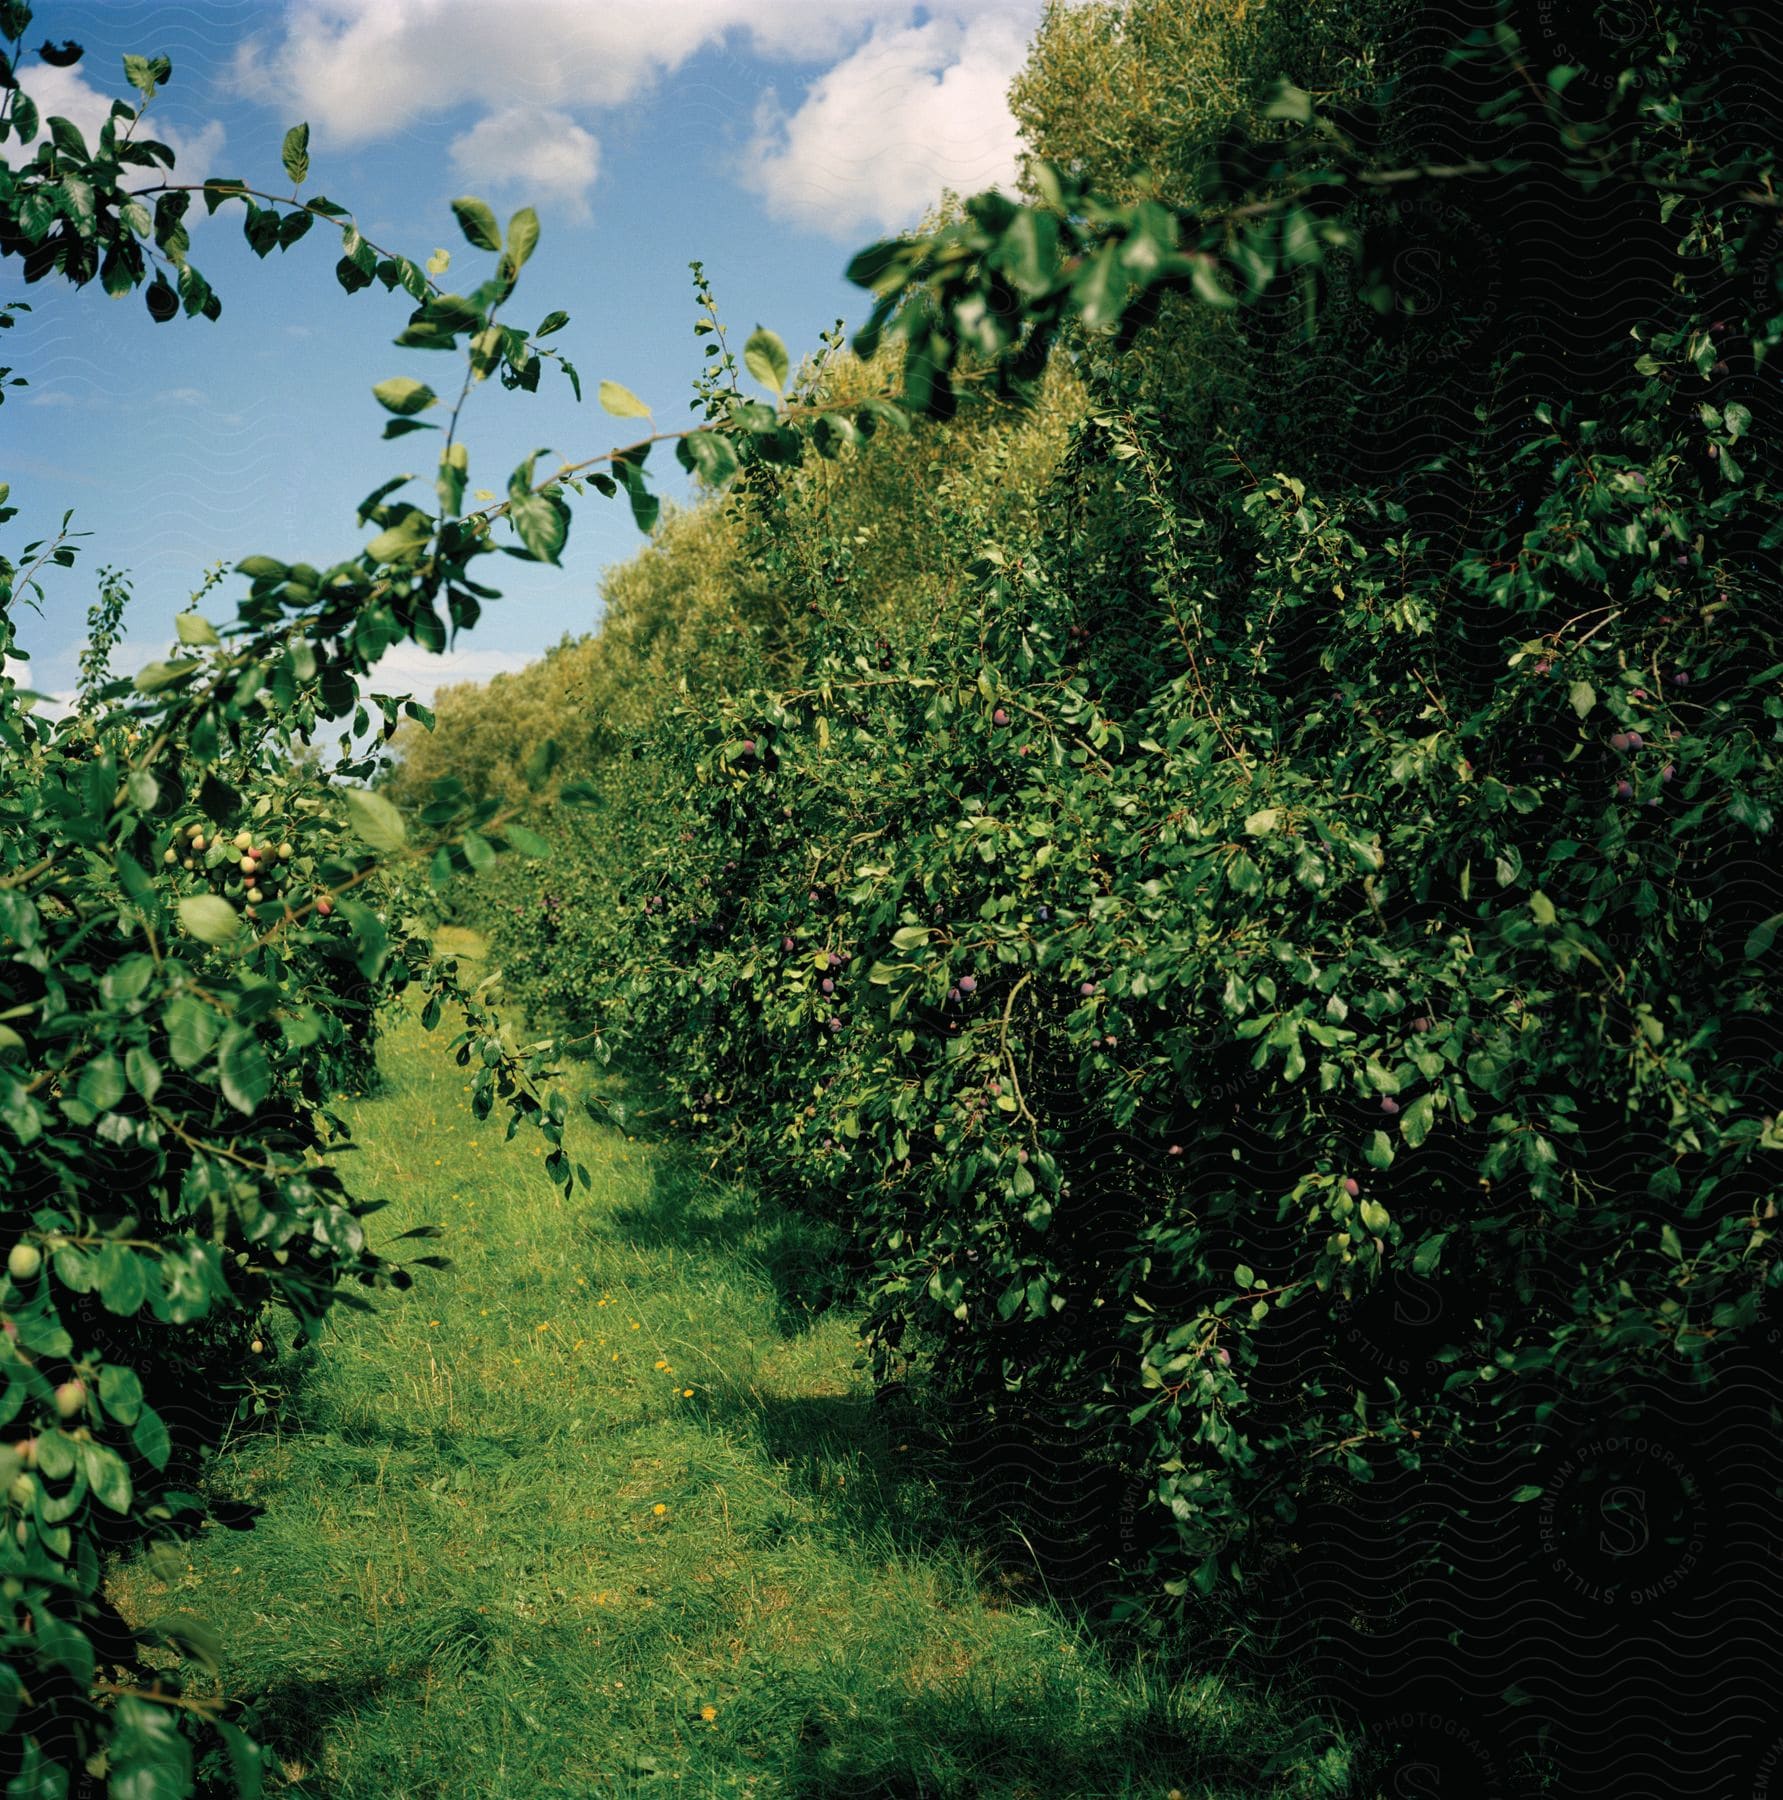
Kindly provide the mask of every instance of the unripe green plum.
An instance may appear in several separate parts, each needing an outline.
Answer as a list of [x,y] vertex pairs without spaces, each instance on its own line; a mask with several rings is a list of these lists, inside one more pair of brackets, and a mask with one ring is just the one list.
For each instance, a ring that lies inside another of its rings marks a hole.
[[84,1409],[87,1399],[87,1390],[84,1383],[77,1380],[64,1383],[57,1387],[54,1394],[54,1404],[58,1416],[64,1419],[70,1419],[76,1416]]
[[24,1282],[35,1278],[42,1266],[42,1254],[36,1245],[22,1241],[13,1246],[8,1258],[8,1272],[15,1281]]
[[37,1485],[35,1477],[25,1473],[21,1473],[14,1478],[8,1489],[8,1497],[14,1505],[22,1509],[29,1507],[36,1495]]

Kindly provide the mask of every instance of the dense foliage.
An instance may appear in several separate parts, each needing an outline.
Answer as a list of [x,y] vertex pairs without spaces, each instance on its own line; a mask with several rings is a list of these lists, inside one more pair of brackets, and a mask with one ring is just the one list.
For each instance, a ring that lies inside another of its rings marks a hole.
[[[1576,1431],[1595,1418],[1664,1415],[1679,1392],[1745,1367],[1776,1287],[1775,879],[1782,657],[1764,560],[1776,548],[1774,144],[1740,77],[1769,51],[1762,15],[1745,9],[1710,36],[1686,7],[1662,7],[1636,29],[1580,8],[1561,64],[1529,8],[1457,46],[1431,22],[1351,64],[1331,106],[1276,89],[1277,145],[1225,139],[1193,188],[1115,209],[1073,184],[1107,172],[1036,165],[1034,208],[974,200],[958,225],[862,255],[854,272],[885,296],[859,347],[900,334],[908,388],[935,411],[954,408],[962,358],[990,359],[1019,389],[1058,340],[1090,377],[1090,399],[1031,530],[951,539],[969,594],[881,621],[822,524],[763,523],[820,619],[797,679],[691,698],[656,721],[622,771],[629,799],[556,900],[498,922],[512,975],[601,1040],[646,1054],[687,1122],[780,1194],[850,1225],[866,1264],[874,1361],[1054,1442],[1061,1428],[1144,1497],[1123,1523],[1128,1566],[1175,1594],[1267,1588],[1378,1488],[1412,1576],[1457,1554],[1457,1534],[1522,1531]],[[1196,296],[1232,325],[1210,364],[1149,347],[1160,290]],[[1057,9],[1048,30],[1141,42],[1169,8]],[[1465,1519],[1417,1517],[1415,1500],[1459,1480],[1477,1497]],[[1400,145],[1411,201],[1369,172],[1367,142]],[[1081,68],[1044,39],[1023,102],[1036,129],[1047,68]],[[1288,390],[1274,379],[1294,345],[1331,379]]]
[[[589,733],[571,782],[550,736],[430,785],[421,848],[353,745],[400,714],[361,683],[391,643],[441,647],[497,596],[470,569],[494,549],[554,563],[588,485],[658,526],[646,441],[545,474],[522,464],[498,504],[464,515],[469,459],[451,409],[432,506],[383,485],[360,508],[371,541],[330,565],[251,555],[234,625],[183,616],[180,650],[57,725],[0,683],[0,921],[7,935],[0,1084],[13,1449],[0,1644],[13,1792],[61,1795],[84,1765],[121,1793],[183,1790],[210,1717],[104,1602],[101,1548],[155,1536],[187,1509],[164,1393],[194,1367],[190,1455],[239,1397],[240,1344],[276,1302],[309,1329],[344,1280],[400,1284],[408,1273],[369,1245],[324,1105],[357,1005],[415,981],[462,1010],[480,1112],[501,1097],[551,1139],[551,1175],[572,1181],[545,1061],[416,944],[422,892],[551,845],[587,817],[586,882],[497,917],[513,981],[596,1041],[649,1055],[688,1120],[783,1195],[849,1224],[866,1270],[876,1365],[916,1368],[967,1407],[1054,1429],[1143,1490],[1127,1560],[1174,1594],[1258,1586],[1319,1500],[1408,1472],[1473,1480],[1494,1523],[1538,1498],[1559,1435],[1576,1417],[1716,1375],[1741,1350],[1774,1290],[1775,1072],[1753,1056],[1771,1031],[1779,652],[1759,560],[1773,547],[1776,288],[1771,142],[1740,81],[1765,52],[1762,14],[1738,11],[1711,37],[1674,5],[1634,29],[1581,8],[1562,60],[1546,6],[1512,10],[1459,45],[1434,13],[1383,52],[1378,8],[1357,8],[1353,32],[1264,29],[1205,96],[1243,91],[1241,126],[1139,182],[1047,137],[1046,72],[1079,24],[1137,56],[1187,54],[1165,6],[1054,8],[1022,105],[1036,148],[1030,205],[994,195],[852,264],[876,306],[852,347],[797,385],[771,332],[711,360],[704,427],[676,437],[681,465],[729,497],[668,526],[635,575],[644,705]],[[235,206],[262,257],[323,226],[342,235],[338,282],[410,297],[403,347],[464,354],[470,379],[534,388],[566,318],[501,324],[538,222],[456,201],[463,236],[495,269],[467,295],[368,243],[342,206],[307,198],[308,131],[286,136],[288,193],[160,180],[172,156],[135,127],[169,67],[141,57],[97,146],[11,85],[30,12],[8,0],[0,248],[32,280],[142,290],[155,319],[217,314],[181,221],[192,201]],[[965,425],[1033,395],[1062,351],[1051,420],[910,439],[870,473],[913,414]],[[392,438],[432,428],[433,389],[401,375],[375,389]],[[1440,1297],[1415,1357],[1378,1320],[1410,1281]],[[1,565],[10,601],[73,555],[53,532]],[[682,648],[661,636],[688,588],[706,597]],[[352,721],[336,767],[300,754],[335,721]],[[595,643],[587,664],[615,692],[636,665]],[[257,1778],[249,1738],[223,1731],[237,1782]],[[1412,1540],[1426,1563],[1447,1552],[1442,1522]],[[637,397],[603,382],[609,412],[644,417]]]

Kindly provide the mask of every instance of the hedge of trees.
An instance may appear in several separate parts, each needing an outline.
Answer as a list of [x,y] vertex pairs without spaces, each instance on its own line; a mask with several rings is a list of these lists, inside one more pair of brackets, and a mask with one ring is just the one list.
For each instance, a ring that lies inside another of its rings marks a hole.
[[[1730,1446],[1690,1397],[1749,1382],[1775,1309],[1777,808],[1780,687],[1772,445],[1779,332],[1771,129],[1751,85],[1775,49],[1763,15],[1506,7],[1464,33],[1449,9],[1264,8],[1270,30],[1202,31],[1189,8],[1131,1],[1052,10],[1015,96],[1033,147],[1028,208],[973,200],[950,225],[858,257],[853,273],[884,302],[855,342],[949,425],[981,502],[935,530],[925,497],[886,498],[879,527],[925,570],[925,594],[887,607],[839,504],[784,505],[779,471],[676,525],[612,583],[613,624],[584,653],[623,679],[632,582],[672,592],[684,543],[732,532],[727,562],[689,558],[687,628],[771,565],[778,611],[811,621],[786,670],[718,661],[587,767],[605,812],[534,821],[557,846],[549,891],[486,890],[499,953],[521,998],[599,1050],[640,1056],[667,1087],[666,1115],[783,1199],[846,1224],[858,1251],[873,1365],[1028,1443],[1102,1470],[1100,1534],[1134,1600],[1240,1596],[1256,1616],[1303,1603],[1347,1559],[1337,1604],[1386,1606],[1490,1541],[1504,1582],[1585,1583],[1590,1556],[1541,1538],[1580,1441],[1612,1419],[1707,1466]],[[974,445],[1008,393],[1065,359],[1068,444],[1013,467]],[[877,442],[822,470],[825,497],[886,468]],[[1007,526],[990,509],[1015,485],[1023,505]],[[429,755],[451,756],[451,707]]]

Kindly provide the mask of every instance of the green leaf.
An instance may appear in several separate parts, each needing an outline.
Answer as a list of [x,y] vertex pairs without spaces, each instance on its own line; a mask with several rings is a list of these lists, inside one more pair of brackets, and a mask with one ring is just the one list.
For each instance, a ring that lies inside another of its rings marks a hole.
[[367,552],[377,563],[400,563],[413,559],[426,545],[431,538],[434,521],[419,509],[408,512],[399,523],[377,534],[366,546]]
[[203,667],[202,663],[194,659],[183,661],[161,661],[150,663],[138,672],[133,681],[134,690],[143,693],[159,692],[189,679]]
[[539,221],[535,210],[529,206],[518,210],[510,219],[506,241],[506,257],[514,274],[525,265],[536,247],[539,237]]
[[253,1112],[271,1090],[271,1071],[264,1051],[252,1027],[235,1022],[224,1033],[219,1055],[219,1072],[222,1091],[229,1104],[245,1114]]
[[1379,1234],[1387,1229],[1391,1222],[1390,1214],[1379,1202],[1370,1197],[1362,1199],[1359,1209],[1360,1220],[1369,1232]]
[[535,329],[533,337],[542,338],[555,334],[570,322],[570,315],[566,312],[555,310],[547,314]]
[[500,252],[501,240],[494,214],[486,203],[476,197],[464,196],[451,202],[452,210],[467,240],[477,248],[492,252]]
[[406,842],[406,825],[399,810],[383,795],[367,789],[347,788],[342,792],[349,824],[354,833],[374,851],[387,854],[401,850]]
[[1539,1484],[1524,1484],[1512,1492],[1509,1496],[1511,1503],[1524,1504],[1539,1498],[1544,1490]]
[[720,433],[695,430],[676,442],[676,456],[681,465],[691,473],[696,473],[710,485],[720,486],[734,474],[739,466],[736,455],[727,437]]
[[125,1095],[126,1083],[123,1066],[116,1056],[104,1054],[91,1060],[83,1070],[77,1086],[78,1097],[97,1114],[111,1111]]
[[132,1495],[132,1487],[126,1464],[116,1452],[99,1443],[85,1442],[81,1446],[82,1462],[92,1494],[108,1509],[121,1515],[129,1512]]
[[431,388],[411,377],[399,376],[376,384],[373,389],[374,396],[385,409],[404,418],[423,411],[437,402],[437,396]]
[[1581,719],[1588,715],[1596,705],[1597,697],[1592,686],[1583,680],[1572,682],[1569,692],[1569,698],[1576,715]]
[[1551,900],[1542,891],[1538,890],[1532,894],[1528,903],[1530,911],[1537,924],[1544,926],[1551,926],[1556,923],[1557,913]]
[[1245,829],[1248,835],[1259,836],[1265,835],[1273,830],[1279,815],[1279,809],[1271,807],[1260,810],[1249,815],[1245,821]]
[[601,406],[611,415],[624,418],[651,418],[650,409],[636,395],[619,383],[603,379],[599,385],[598,396]]
[[240,918],[228,901],[217,895],[196,895],[181,899],[178,904],[178,915],[186,930],[201,941],[213,945],[222,945],[234,940],[240,927]]
[[1052,212],[1025,207],[1015,215],[1003,235],[999,253],[1000,262],[1014,284],[1029,295],[1043,294],[1058,272],[1058,216]]
[[1108,329],[1118,323],[1132,282],[1131,273],[1120,260],[1120,243],[1111,239],[1083,263],[1073,280],[1072,292],[1085,327],[1092,331]]
[[181,611],[175,618],[176,629],[180,642],[187,646],[206,646],[219,644],[221,640],[214,626],[203,616],[193,611]]
[[783,393],[790,366],[787,350],[781,339],[771,331],[758,326],[744,346],[744,366],[756,380],[779,395]]
[[1419,1245],[1412,1258],[1412,1267],[1414,1274],[1427,1277],[1438,1264],[1449,1235],[1447,1231],[1437,1233],[1427,1238]]
[[1283,77],[1278,79],[1274,92],[1265,110],[1265,118],[1278,119],[1304,124],[1310,123],[1314,116],[1312,96]]
[[152,980],[154,972],[154,962],[151,957],[140,954],[132,954],[124,957],[109,969],[100,984],[101,992],[108,1003],[114,1006],[126,1004],[139,998]]
[[1764,956],[1770,949],[1779,930],[1783,928],[1783,913],[1777,913],[1764,920],[1750,932],[1744,943],[1744,957],[1748,960],[1756,960]]
[[1401,1134],[1412,1148],[1421,1147],[1434,1125],[1435,1113],[1435,1097],[1433,1093],[1424,1093],[1401,1114],[1399,1125]]
[[[169,1035],[169,1051],[176,1065],[187,1070],[193,1068],[207,1056],[216,1042],[219,1026],[216,1014],[202,1002],[190,996],[180,996],[171,1002],[164,1017],[164,1022]],[[226,902],[213,902],[226,907]]]
[[548,857],[551,853],[551,845],[538,834],[523,826],[509,825],[505,829],[507,839],[511,847],[523,855],[534,858]]
[[1363,1150],[1364,1159],[1373,1167],[1383,1170],[1391,1166],[1395,1154],[1392,1142],[1384,1131],[1377,1129],[1371,1135]]
[[152,1102],[161,1085],[162,1071],[153,1056],[143,1046],[135,1045],[126,1052],[125,1067],[130,1084],[144,1099]]
[[121,1423],[128,1425],[134,1424],[142,1411],[143,1397],[142,1383],[134,1370],[124,1365],[108,1363],[101,1368],[99,1378],[99,1398],[106,1412]]
[[547,738],[539,742],[528,755],[523,766],[523,777],[529,789],[536,792],[543,786],[561,759],[561,748],[555,739]]
[[530,495],[509,502],[508,516],[527,551],[541,561],[555,564],[568,533],[568,513],[562,503],[553,497],[542,495]]
[[[128,82],[147,98],[152,98],[159,85],[169,80],[172,72],[170,61],[166,57],[148,58],[139,55],[125,54],[122,59],[124,69]],[[19,122],[15,101],[14,122]]]
[[281,157],[284,169],[294,185],[299,185],[307,178],[310,162],[308,151],[310,129],[307,123],[301,123],[289,129],[284,136]]
[[159,1413],[145,1403],[132,1431],[132,1443],[139,1453],[156,1469],[164,1469],[171,1452],[170,1436]]

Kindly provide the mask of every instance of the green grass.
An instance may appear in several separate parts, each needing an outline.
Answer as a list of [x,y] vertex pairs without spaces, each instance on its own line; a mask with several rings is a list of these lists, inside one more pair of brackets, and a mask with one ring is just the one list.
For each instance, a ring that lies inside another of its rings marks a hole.
[[593,1179],[566,1202],[543,1178],[536,1142],[472,1120],[464,1076],[411,1021],[387,1040],[380,1095],[353,1104],[358,1190],[389,1198],[377,1237],[437,1220],[457,1266],[362,1314],[339,1313],[300,1369],[282,1426],[227,1446],[216,1489],[265,1506],[251,1534],[211,1529],[177,1556],[121,1570],[114,1591],[130,1617],[192,1609],[222,1632],[224,1688],[257,1696],[276,1792],[337,1797],[695,1795],[948,1797],[1233,1795],[1283,1790],[1256,1772],[1289,1733],[1285,1714],[1213,1677],[1173,1685],[1144,1662],[1117,1663],[1079,1623],[995,1572],[852,1368],[858,1345],[846,1315],[810,1313],[797,1294],[827,1263],[822,1236],[708,1177],[683,1154],[584,1123],[570,1145]]

